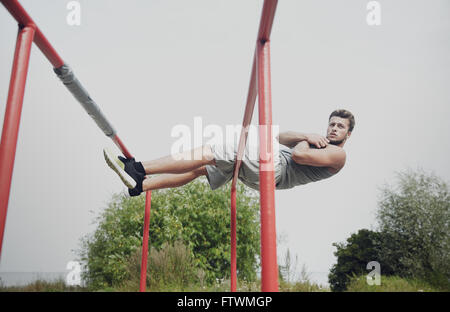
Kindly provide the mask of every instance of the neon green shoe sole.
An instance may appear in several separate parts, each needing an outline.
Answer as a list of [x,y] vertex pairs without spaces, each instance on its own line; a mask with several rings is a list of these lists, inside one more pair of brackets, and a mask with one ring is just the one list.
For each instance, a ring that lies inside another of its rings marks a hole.
[[132,189],[136,187],[136,181],[124,170],[125,166],[123,162],[111,151],[107,148],[104,148],[103,151],[104,157],[106,162],[110,168],[118,174],[120,178],[127,188]]

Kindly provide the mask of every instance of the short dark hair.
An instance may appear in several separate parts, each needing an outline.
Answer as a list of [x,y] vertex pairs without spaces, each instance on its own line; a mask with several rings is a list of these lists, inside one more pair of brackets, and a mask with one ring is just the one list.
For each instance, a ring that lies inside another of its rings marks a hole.
[[355,120],[354,116],[350,111],[343,109],[338,109],[334,111],[333,111],[329,117],[329,121],[333,116],[335,116],[350,120],[349,121],[349,132],[353,131],[355,124]]

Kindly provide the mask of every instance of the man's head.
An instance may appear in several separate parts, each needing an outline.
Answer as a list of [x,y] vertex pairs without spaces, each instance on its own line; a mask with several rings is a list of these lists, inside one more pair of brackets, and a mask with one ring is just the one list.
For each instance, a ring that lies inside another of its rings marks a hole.
[[337,145],[342,147],[350,136],[352,132],[355,125],[355,119],[352,113],[346,110],[342,109],[334,110],[329,117],[327,132],[327,138],[330,142],[330,144]]

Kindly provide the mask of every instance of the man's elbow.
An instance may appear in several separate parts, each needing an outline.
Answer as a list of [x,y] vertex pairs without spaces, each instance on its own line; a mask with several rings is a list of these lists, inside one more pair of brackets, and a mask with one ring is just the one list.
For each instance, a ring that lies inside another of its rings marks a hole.
[[306,159],[307,154],[300,151],[293,151],[292,156],[293,161],[299,164],[304,164]]

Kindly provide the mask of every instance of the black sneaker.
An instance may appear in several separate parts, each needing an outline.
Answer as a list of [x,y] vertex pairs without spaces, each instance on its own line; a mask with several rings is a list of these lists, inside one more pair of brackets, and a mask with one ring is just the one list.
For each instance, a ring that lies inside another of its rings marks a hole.
[[119,176],[122,181],[128,189],[130,196],[138,196],[142,191],[142,182],[145,178],[145,172],[140,172],[136,169],[135,160],[134,158],[128,159],[124,157],[115,155],[108,149],[104,147],[103,151],[105,159],[109,167],[115,171]]

